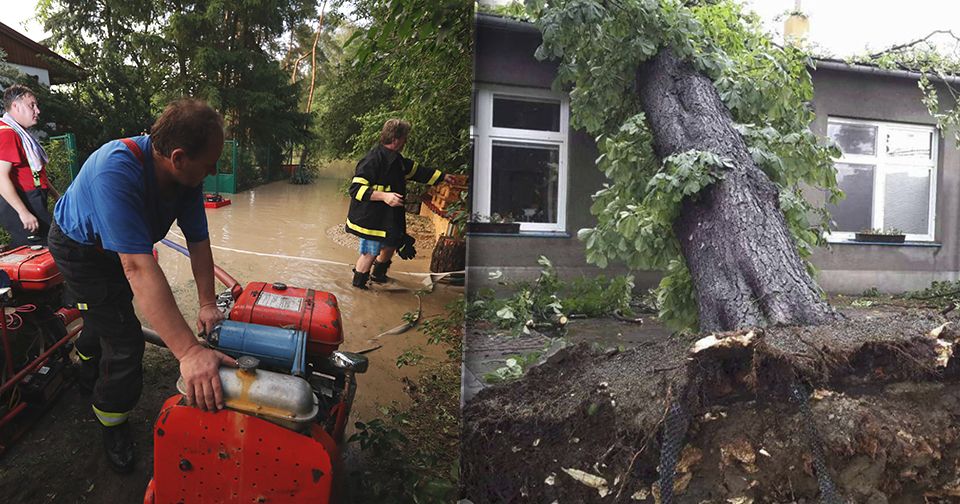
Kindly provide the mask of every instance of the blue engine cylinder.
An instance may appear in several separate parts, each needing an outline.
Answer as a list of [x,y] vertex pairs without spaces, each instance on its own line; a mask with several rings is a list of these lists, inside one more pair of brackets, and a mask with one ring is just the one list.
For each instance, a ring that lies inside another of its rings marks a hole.
[[303,331],[225,320],[211,332],[210,340],[219,350],[233,357],[245,355],[256,357],[266,366],[283,369],[289,369],[291,374],[299,376],[306,376],[306,354],[307,334]]

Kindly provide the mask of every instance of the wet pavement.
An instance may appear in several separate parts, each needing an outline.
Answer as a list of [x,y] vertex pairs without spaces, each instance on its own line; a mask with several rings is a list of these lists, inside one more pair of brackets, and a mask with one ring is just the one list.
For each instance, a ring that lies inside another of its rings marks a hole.
[[[207,215],[215,262],[243,285],[253,281],[280,282],[293,286],[331,292],[338,298],[344,327],[344,341],[340,350],[361,351],[382,343],[383,347],[366,354],[370,361],[369,371],[358,378],[358,390],[352,421],[378,417],[377,404],[406,403],[407,397],[403,390],[403,378],[414,379],[424,364],[446,358],[444,349],[426,343],[426,337],[415,329],[399,335],[384,336],[371,343],[371,338],[403,323],[403,314],[417,309],[417,298],[412,292],[423,287],[424,274],[429,270],[430,250],[419,250],[417,258],[407,261],[395,259],[389,275],[394,278],[388,289],[364,291],[353,288],[351,269],[358,251],[338,244],[327,235],[327,230],[345,222],[348,198],[339,191],[340,179],[321,178],[309,185],[292,185],[285,181],[275,182],[239,194],[225,195],[233,204],[217,209],[208,209]],[[158,244],[161,265],[170,282],[181,310],[192,324],[197,310],[196,292],[188,259],[171,249]],[[426,317],[442,314],[444,305],[463,294],[462,288],[438,284],[433,293],[423,295],[422,315]],[[427,357],[419,366],[397,367],[396,360],[400,353],[416,347]],[[181,244],[185,243],[175,225],[166,238]]]

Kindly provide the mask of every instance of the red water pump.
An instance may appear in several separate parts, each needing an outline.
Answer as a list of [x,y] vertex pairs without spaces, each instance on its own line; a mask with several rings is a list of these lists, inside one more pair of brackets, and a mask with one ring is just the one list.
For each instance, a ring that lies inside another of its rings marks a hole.
[[32,424],[36,416],[45,411],[63,388],[69,364],[70,341],[83,328],[79,310],[63,306],[63,279],[48,249],[38,245],[21,247],[0,253],[0,308],[4,312],[0,319],[0,425],[0,453]]
[[239,369],[220,368],[226,409],[212,414],[184,404],[182,395],[173,396],[163,405],[154,428],[154,477],[147,488],[145,503],[207,502],[212,503],[242,502],[335,503],[341,456],[339,450],[356,389],[355,374],[366,372],[367,360],[362,355],[336,351],[344,336],[336,297],[327,292],[291,287],[278,283],[255,282],[220,295],[218,304],[229,318],[207,336],[209,344],[238,359]]

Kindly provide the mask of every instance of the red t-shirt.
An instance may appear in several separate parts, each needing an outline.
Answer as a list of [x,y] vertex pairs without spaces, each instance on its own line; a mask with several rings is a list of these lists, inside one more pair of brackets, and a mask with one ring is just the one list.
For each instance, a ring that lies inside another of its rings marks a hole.
[[[4,121],[0,120],[0,161],[6,161],[12,163],[11,178],[15,186],[22,191],[27,192],[35,189],[34,178],[21,140],[16,131],[7,125]],[[45,189],[50,188],[45,168],[40,170],[40,179],[41,187]]]

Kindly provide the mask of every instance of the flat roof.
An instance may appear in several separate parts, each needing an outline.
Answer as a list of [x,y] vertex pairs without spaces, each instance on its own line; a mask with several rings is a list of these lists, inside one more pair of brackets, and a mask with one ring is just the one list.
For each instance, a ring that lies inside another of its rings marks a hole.
[[[887,69],[874,65],[863,63],[850,63],[843,60],[826,57],[813,57],[812,70],[822,69],[848,72],[866,75],[906,78],[917,80],[921,77],[921,73],[905,69]],[[539,30],[534,23],[524,20],[497,14],[480,12],[476,17],[478,25],[522,33],[533,33],[540,34]],[[936,76],[928,76],[933,81],[943,81],[953,84],[960,84],[960,76],[947,76],[942,79]]]

